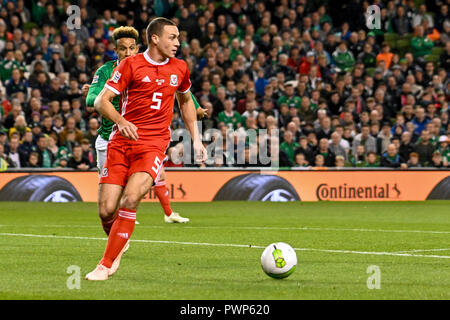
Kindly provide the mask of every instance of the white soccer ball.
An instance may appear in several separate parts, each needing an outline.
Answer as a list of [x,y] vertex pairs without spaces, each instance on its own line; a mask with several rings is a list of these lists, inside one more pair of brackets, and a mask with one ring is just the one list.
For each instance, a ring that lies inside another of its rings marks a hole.
[[282,242],[273,243],[266,247],[264,251],[261,256],[261,264],[263,269],[266,274],[273,278],[279,279],[288,277],[290,275],[295,271],[297,263],[297,256],[295,250],[291,246],[287,244]]

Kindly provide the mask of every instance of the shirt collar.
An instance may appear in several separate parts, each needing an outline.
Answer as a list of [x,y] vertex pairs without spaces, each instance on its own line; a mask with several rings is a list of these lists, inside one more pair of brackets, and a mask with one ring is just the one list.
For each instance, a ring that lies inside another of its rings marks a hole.
[[144,52],[144,56],[147,61],[151,64],[156,65],[164,65],[168,63],[169,62],[169,58],[168,58],[162,62],[157,62],[150,58],[149,54],[148,53],[148,49]]

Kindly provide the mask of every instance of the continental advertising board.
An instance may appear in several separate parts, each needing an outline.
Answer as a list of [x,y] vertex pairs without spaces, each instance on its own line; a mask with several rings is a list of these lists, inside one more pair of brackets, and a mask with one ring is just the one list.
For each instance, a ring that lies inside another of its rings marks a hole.
[[[285,171],[271,172],[247,171],[194,171],[167,171],[166,178],[168,190],[172,201],[189,202],[199,202],[223,200],[271,201],[420,201],[430,199],[450,199],[450,171]],[[96,172],[73,172],[9,173],[0,173],[0,201],[34,201],[57,202],[80,201],[97,202],[98,176]],[[157,201],[156,197],[151,191],[142,201]]]

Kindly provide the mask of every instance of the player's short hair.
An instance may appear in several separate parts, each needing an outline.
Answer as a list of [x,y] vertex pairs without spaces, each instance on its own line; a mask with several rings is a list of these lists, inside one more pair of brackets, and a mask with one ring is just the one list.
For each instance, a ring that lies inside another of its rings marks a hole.
[[112,38],[115,44],[117,44],[117,41],[122,38],[134,38],[137,44],[139,37],[139,33],[134,27],[128,26],[122,26],[117,28],[113,30]]
[[146,31],[147,41],[149,45],[151,42],[151,36],[154,34],[161,36],[163,30],[166,25],[177,26],[176,23],[166,18],[162,17],[157,17],[151,21],[147,27]]

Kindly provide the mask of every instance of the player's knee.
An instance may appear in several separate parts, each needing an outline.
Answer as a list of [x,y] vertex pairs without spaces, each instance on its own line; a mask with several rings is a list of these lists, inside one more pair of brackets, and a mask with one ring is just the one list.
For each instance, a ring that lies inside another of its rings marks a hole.
[[105,200],[106,201],[100,201],[98,205],[98,211],[99,217],[103,220],[108,220],[112,218],[113,218],[114,215],[116,210],[116,206],[115,202],[113,205],[112,203]]
[[140,199],[138,195],[134,193],[127,193],[122,196],[120,207],[123,208],[132,209],[136,209],[139,203]]

